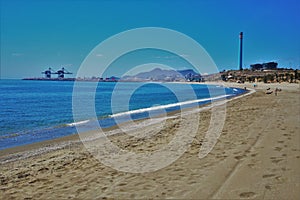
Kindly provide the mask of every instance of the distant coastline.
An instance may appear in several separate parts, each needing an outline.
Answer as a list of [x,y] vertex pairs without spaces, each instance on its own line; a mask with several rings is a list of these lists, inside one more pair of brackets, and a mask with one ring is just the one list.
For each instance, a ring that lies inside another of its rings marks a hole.
[[95,82],[117,82],[118,80],[107,79],[93,78],[87,78],[83,79],[77,78],[45,78],[41,77],[39,78],[24,78],[21,80],[26,80],[43,81],[78,81]]
[[74,78],[45,78],[41,77],[39,78],[24,78],[21,80],[30,80],[45,81],[73,81],[77,80]]
[[224,71],[217,73],[200,75],[202,74],[197,73],[191,69],[174,71],[176,70],[164,70],[157,68],[147,72],[142,72],[135,75],[129,76],[124,76],[120,77],[113,76],[105,78],[97,77],[86,77],[82,78],[80,77],[74,78],[56,77],[58,78],[46,77],[41,77],[25,78],[21,80],[48,81],[72,81],[95,82],[216,82],[214,81],[245,83],[243,82],[257,83],[261,82],[268,83],[278,83],[283,82],[296,83],[300,82],[300,71],[296,69],[283,69],[279,68],[275,69],[258,69],[230,70]]

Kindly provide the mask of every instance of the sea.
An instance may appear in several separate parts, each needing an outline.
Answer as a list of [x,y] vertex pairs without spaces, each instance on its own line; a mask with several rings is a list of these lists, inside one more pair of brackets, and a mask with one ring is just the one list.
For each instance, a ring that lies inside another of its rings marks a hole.
[[[75,82],[69,81],[47,81],[13,80],[0,80],[0,150],[52,139],[74,134],[77,134],[76,126],[82,126],[80,130],[90,131],[96,128],[90,125],[92,120],[98,120],[100,128],[108,128],[129,120],[143,119],[187,108],[192,108],[201,105],[209,103],[213,100],[229,98],[242,94],[246,90],[235,88],[228,88],[221,85],[190,84],[149,82],[145,83],[129,82],[102,82],[96,83],[88,82],[76,83],[77,90],[79,88],[80,94],[74,95],[74,88]],[[74,102],[80,101],[83,109],[86,101],[94,103],[92,106],[95,112],[89,113],[74,111]],[[78,113],[83,113],[79,117]]]

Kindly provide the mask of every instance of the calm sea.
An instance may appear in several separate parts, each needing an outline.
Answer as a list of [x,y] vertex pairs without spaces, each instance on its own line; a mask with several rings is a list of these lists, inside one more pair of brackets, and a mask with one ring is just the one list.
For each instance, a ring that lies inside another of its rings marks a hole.
[[[12,80],[0,80],[0,149],[13,147],[56,138],[77,133],[74,124],[72,108],[72,99],[74,82],[52,81],[34,81]],[[82,99],[88,98],[94,93],[95,102],[94,106],[99,124],[104,128],[110,127],[116,124],[115,117],[119,117],[122,122],[122,116],[129,116],[134,119],[143,119],[156,114],[160,114],[159,110],[166,112],[177,110],[184,107],[192,107],[210,102],[209,98],[228,98],[246,92],[240,89],[226,88],[218,86],[211,86],[195,84],[190,86],[185,84],[167,83],[115,83],[109,82],[103,83],[99,83],[95,93],[93,90],[93,83],[85,82],[80,83]],[[83,120],[75,123],[85,126],[86,130],[92,130],[88,122],[91,116],[82,114],[81,119]],[[186,87],[193,89],[188,91]],[[113,97],[113,103],[110,101]],[[129,118],[124,118],[125,121]]]

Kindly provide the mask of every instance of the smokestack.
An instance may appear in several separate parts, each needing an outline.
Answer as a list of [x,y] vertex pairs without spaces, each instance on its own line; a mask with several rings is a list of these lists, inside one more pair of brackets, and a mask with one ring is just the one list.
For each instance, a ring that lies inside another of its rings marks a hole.
[[240,32],[240,36],[239,34],[240,40],[240,55],[239,66],[239,70],[243,70],[242,63],[243,48],[243,32]]

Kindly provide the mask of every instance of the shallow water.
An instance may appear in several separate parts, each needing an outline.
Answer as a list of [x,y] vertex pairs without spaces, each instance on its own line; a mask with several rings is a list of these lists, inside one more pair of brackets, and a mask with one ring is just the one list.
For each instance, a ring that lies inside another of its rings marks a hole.
[[[116,83],[112,82],[99,83],[95,92],[92,87],[96,83],[82,82],[79,84],[80,90],[80,94],[75,95],[82,103],[82,110],[74,123],[72,102],[74,82],[60,81],[34,81],[12,80],[0,80],[0,149],[23,145],[77,133],[74,124],[81,126],[85,130],[92,130],[96,128],[92,125],[91,120],[96,118],[102,128],[106,128],[132,119],[141,119],[158,115],[184,108],[196,106],[210,102],[212,98],[217,99],[226,98],[240,94],[245,90],[195,84],[191,85],[186,84],[166,83],[128,83],[120,82]],[[95,113],[88,112],[90,107],[95,108]],[[94,100],[92,105],[86,104],[91,98]]]

